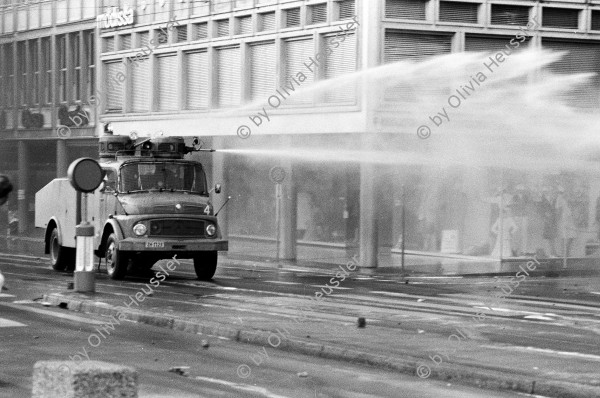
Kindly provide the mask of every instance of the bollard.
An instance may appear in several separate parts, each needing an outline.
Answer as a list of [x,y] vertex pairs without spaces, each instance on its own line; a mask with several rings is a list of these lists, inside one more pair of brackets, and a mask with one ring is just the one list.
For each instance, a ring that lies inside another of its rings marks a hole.
[[126,366],[91,360],[93,361],[39,361],[34,364],[32,398],[100,398],[113,397],[138,398],[138,375],[135,369]]
[[94,229],[93,225],[86,221],[82,221],[82,223],[76,227],[76,268],[74,274],[74,287],[77,292],[95,292],[95,274],[93,270],[94,266],[94,251],[93,247],[94,243]]

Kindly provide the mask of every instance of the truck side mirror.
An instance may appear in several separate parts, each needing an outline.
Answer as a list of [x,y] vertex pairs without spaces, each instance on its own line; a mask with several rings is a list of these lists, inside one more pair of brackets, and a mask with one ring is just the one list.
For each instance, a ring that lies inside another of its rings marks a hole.
[[219,194],[221,191],[221,186],[220,184],[216,184],[214,190],[216,194]]

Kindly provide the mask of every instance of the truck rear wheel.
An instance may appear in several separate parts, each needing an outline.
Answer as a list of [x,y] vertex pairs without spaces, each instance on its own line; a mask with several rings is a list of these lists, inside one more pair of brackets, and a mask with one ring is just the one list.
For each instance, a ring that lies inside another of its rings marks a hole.
[[75,268],[75,250],[72,248],[68,248],[60,245],[59,240],[59,235],[56,226],[52,231],[50,235],[49,242],[49,249],[51,261],[51,265],[53,269],[59,271],[63,271],[67,270],[70,271]]
[[218,251],[210,251],[197,254],[193,258],[194,264],[194,268],[198,279],[203,280],[211,280],[215,274],[217,265],[218,257]]
[[105,258],[107,271],[110,278],[116,280],[123,279],[127,273],[128,262],[129,258],[126,254],[118,249],[118,239],[113,232],[108,238],[106,244]]

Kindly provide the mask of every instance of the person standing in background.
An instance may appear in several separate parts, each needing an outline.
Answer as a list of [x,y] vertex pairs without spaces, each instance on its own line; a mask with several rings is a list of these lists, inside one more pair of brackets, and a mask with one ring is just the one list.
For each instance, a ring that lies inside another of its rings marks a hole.
[[557,189],[558,193],[555,206],[556,206],[556,210],[558,225],[558,236],[560,237],[559,242],[562,244],[559,250],[564,256],[568,257],[570,253],[570,248],[576,235],[575,225],[573,215],[563,187],[559,186]]
[[528,250],[528,211],[531,203],[531,199],[523,183],[516,186],[516,191],[511,202],[511,207],[514,220],[517,226],[517,230],[514,237],[514,245],[515,253],[519,256],[523,256]]

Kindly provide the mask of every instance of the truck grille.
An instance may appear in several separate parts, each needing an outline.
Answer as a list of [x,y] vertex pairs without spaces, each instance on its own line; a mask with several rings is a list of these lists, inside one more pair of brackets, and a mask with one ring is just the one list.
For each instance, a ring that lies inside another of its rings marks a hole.
[[150,229],[149,236],[184,236],[205,237],[205,221],[199,220],[180,220],[174,219],[172,220],[154,220],[150,222]]

